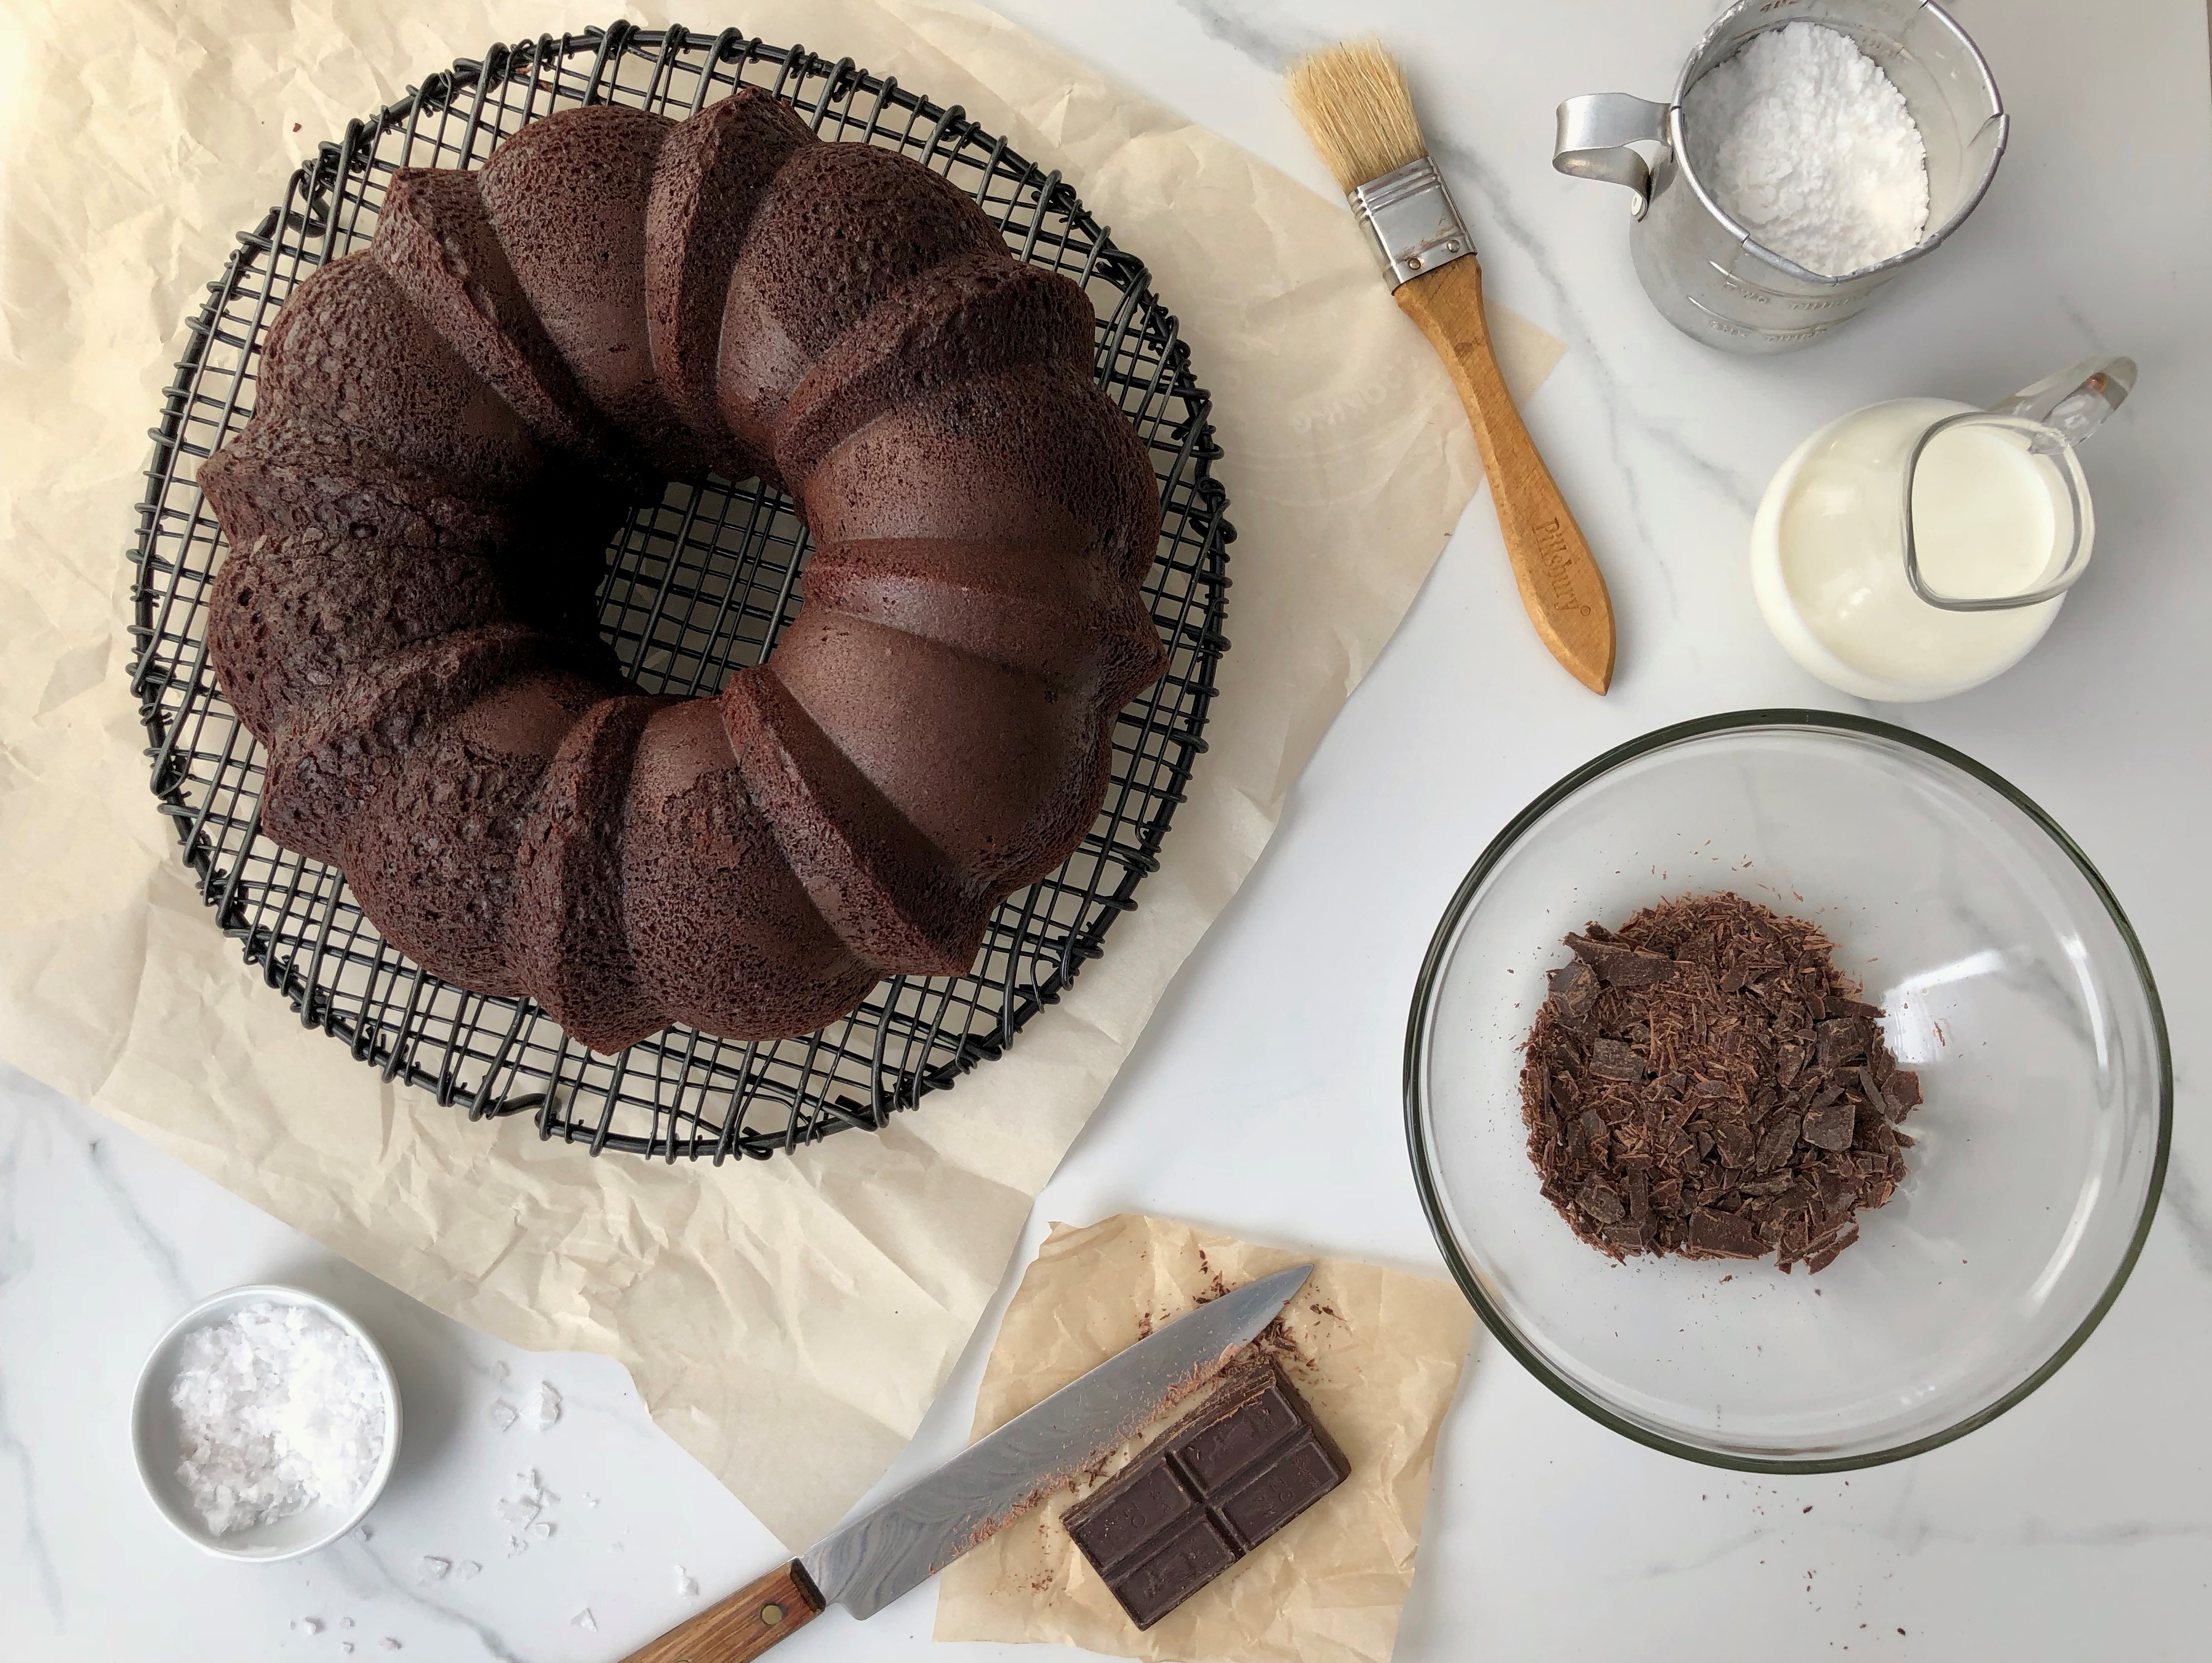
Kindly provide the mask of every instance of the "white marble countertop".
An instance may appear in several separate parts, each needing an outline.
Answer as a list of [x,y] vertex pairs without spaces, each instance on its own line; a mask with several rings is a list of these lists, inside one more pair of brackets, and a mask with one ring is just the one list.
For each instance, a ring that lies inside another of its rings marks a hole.
[[[1860,403],[1919,391],[1985,401],[2095,349],[2133,353],[2143,370],[2136,398],[2087,458],[2100,519],[2097,563],[2038,652],[2005,679],[1949,703],[1881,712],[1962,748],[2010,778],[2074,834],[2130,908],[2160,979],[2177,1051],[2177,1130],[2164,1206],[2130,1287],[2091,1342],[2040,1392],[1993,1425],[1917,1460],[1846,1477],[1753,1480],[1649,1453],[1581,1417],[1480,1338],[1438,1456],[1437,1490],[1398,1657],[1591,1659],[2203,1657],[2212,1614],[2212,1140],[2203,1088],[2212,977],[2203,850],[2212,799],[2206,435],[2212,434],[2212,127],[2203,9],[2193,0],[1959,0],[2014,113],[2012,147],[1990,196],[1950,246],[1840,336],[1793,357],[1730,361],[1675,335],[1644,302],[1627,264],[1624,197],[1549,169],[1552,105],[1584,90],[1663,94],[1710,9],[1705,0],[1554,6],[1238,0],[999,0],[1025,24],[1317,185],[1327,184],[1274,90],[1286,52],[1358,27],[1376,27],[1412,63],[1428,132],[1482,246],[1490,294],[1557,332],[1571,350],[1527,416],[1607,569],[1622,619],[1621,675],[1606,701],[1580,693],[1542,656],[1516,604],[1486,499],[1477,499],[1402,631],[1300,782],[1273,849],[1189,966],[1033,1216],[1023,1260],[1049,1222],[1142,1207],[1249,1235],[1437,1270],[1400,1136],[1399,1053],[1413,973],[1434,920],[1473,856],[1534,792],[1590,754],[1663,722],[1733,707],[1844,703],[1800,674],[1760,628],[1742,567],[1748,520],[1762,482],[1805,432]],[[0,1076],[0,1654],[10,1659],[359,1658],[611,1660],[777,1559],[770,1536],[647,1420],[618,1367],[596,1357],[517,1353],[425,1311],[115,1127],[17,1076]],[[223,1285],[291,1279],[337,1296],[383,1339],[398,1367],[409,1423],[399,1468],[368,1537],[277,1568],[215,1563],[178,1540],[141,1497],[129,1460],[125,1409],[143,1349],[185,1304]],[[862,1627],[835,1611],[793,1644],[793,1659],[922,1654],[934,1606],[925,1587]],[[939,1460],[962,1441],[995,1309],[891,1482]],[[552,1493],[553,1535],[511,1558],[493,1507],[532,1468]],[[551,1429],[495,1429],[490,1406],[545,1379],[568,1405]],[[482,1564],[476,1577],[422,1582],[424,1556]]]

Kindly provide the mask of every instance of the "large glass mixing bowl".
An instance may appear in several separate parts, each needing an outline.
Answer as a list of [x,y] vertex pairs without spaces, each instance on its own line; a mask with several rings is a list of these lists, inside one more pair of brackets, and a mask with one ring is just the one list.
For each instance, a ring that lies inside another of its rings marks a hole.
[[[2079,1348],[2117,1296],[2148,1232],[2165,1170],[2171,1126],[2172,1071],[2158,998],[2138,941],[2105,882],[2057,826],[2008,783],[1955,751],[1885,723],[1784,709],[1718,716],[1659,731],[1592,761],[1546,792],[1499,835],[1462,883],[1437,932],[1417,986],[1406,1055],[1407,1125],[1417,1181],[1437,1239],[1456,1278],[1495,1336],[1552,1389],[1598,1420],[1646,1444],[1715,1465],[1786,1472],[1843,1469],[1902,1458],[1959,1436],[2021,1400]],[[1909,1118],[1908,1175],[1886,1206],[1860,1214],[1862,1237],[1817,1277],[1781,1274],[1771,1262],[1607,1258],[1576,1237],[1538,1191],[1517,1091],[1523,1042],[1570,929],[1620,921],[1660,898],[1725,889],[1820,924],[1837,944],[1836,962],[1886,1010],[1886,1036],[1901,1066],[1919,1070],[1926,1100]]]

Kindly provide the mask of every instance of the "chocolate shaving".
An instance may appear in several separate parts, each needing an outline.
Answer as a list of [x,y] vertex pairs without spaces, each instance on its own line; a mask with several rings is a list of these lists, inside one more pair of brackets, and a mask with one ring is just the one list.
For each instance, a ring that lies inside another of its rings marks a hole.
[[1858,1076],[1865,1102],[1879,1110],[1886,1120],[1894,1120],[1900,1117],[1892,1111],[1883,1089],[1877,1079],[1875,1069],[1870,1065],[1859,1068]]
[[1547,996],[1528,1040],[1521,1084],[1529,1152],[1546,1195],[1581,1238],[1617,1259],[1644,1253],[1754,1259],[1773,1254],[1785,1272],[1801,1261],[1817,1272],[1859,1235],[1858,1215],[1888,1200],[1905,1174],[1903,1150],[1913,1143],[1895,1125],[1923,1101],[1918,1076],[1897,1067],[1880,1028],[1881,1015],[1832,963],[1832,945],[1816,926],[1728,893],[1672,900],[1638,913],[1616,931],[1595,923],[1565,940],[1574,956],[1549,974]]

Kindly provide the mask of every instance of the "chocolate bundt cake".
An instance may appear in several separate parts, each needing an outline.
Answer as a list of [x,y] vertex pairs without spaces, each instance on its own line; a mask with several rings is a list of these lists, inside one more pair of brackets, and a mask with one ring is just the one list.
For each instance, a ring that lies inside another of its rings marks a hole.
[[[505,142],[479,171],[404,170],[392,178],[371,246],[319,270],[296,288],[267,333],[252,419],[199,473],[231,550],[213,583],[207,646],[217,683],[268,754],[261,825],[279,844],[343,867],[364,911],[390,942],[447,980],[485,994],[530,995],[579,1041],[610,1052],[675,1022],[741,1040],[800,1035],[854,1009],[882,975],[967,971],[997,901],[1059,865],[1089,829],[1107,788],[1115,713],[1165,665],[1137,585],[1152,563],[1160,518],[1149,459],[1127,421],[1092,383],[1093,311],[1077,284],[1018,262],[977,204],[935,173],[866,143],[823,142],[775,98],[744,88],[683,123],[628,106],[592,106],[544,118]],[[708,471],[777,483],[797,501],[817,548],[801,575],[805,603],[767,662],[739,671],[711,699],[641,696],[597,635],[594,594],[607,540],[631,501]]]

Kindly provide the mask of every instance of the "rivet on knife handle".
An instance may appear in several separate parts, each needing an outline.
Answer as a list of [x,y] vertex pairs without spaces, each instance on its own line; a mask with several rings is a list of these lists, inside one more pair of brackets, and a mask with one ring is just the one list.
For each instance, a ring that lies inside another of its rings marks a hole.
[[824,1602],[796,1559],[632,1654],[624,1663],[749,1663],[820,1613]]

